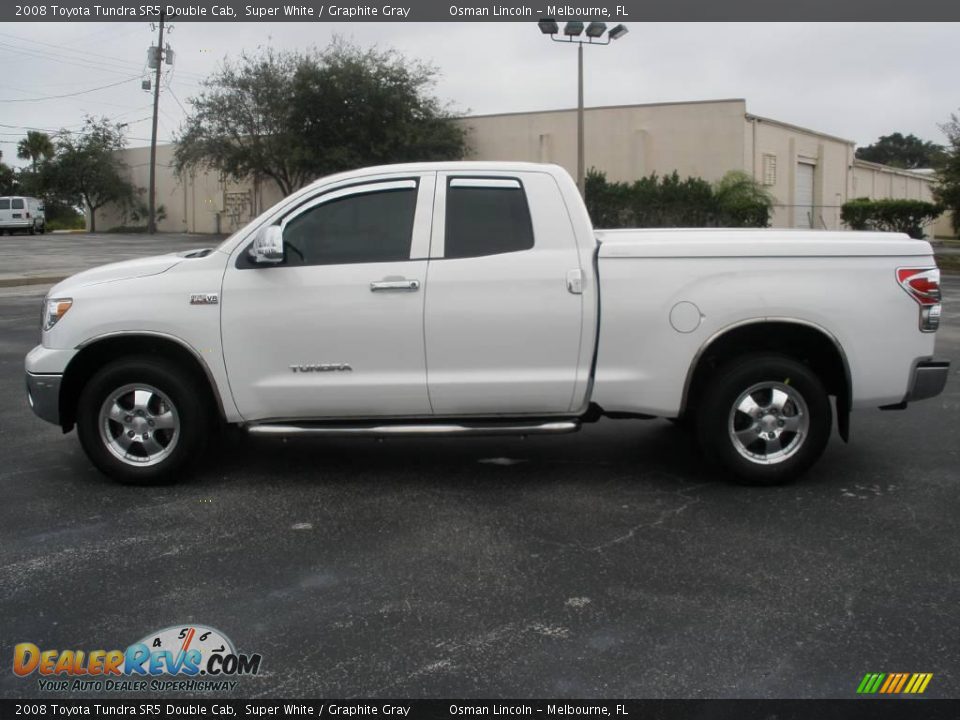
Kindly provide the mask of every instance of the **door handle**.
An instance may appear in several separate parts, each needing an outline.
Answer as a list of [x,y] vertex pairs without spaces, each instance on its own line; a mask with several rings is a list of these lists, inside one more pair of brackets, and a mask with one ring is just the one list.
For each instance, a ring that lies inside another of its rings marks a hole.
[[369,283],[371,292],[390,291],[417,291],[420,287],[420,281],[415,279],[400,279],[396,280],[384,280]]

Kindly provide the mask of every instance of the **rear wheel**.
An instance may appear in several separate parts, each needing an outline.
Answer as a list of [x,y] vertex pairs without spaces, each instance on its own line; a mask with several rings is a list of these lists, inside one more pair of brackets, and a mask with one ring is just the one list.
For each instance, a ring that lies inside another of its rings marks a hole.
[[116,361],[104,367],[91,378],[80,395],[77,417],[78,435],[85,452],[96,467],[118,481],[134,484],[150,484],[175,480],[202,451],[206,441],[209,424],[208,410],[202,400],[204,396],[191,377],[174,365],[150,357],[136,357]]
[[828,396],[819,378],[806,366],[790,358],[776,355],[759,355],[738,359],[720,370],[710,382],[697,416],[699,440],[707,455],[733,474],[742,483],[754,485],[776,485],[793,480],[807,470],[822,454],[830,435],[832,415]]

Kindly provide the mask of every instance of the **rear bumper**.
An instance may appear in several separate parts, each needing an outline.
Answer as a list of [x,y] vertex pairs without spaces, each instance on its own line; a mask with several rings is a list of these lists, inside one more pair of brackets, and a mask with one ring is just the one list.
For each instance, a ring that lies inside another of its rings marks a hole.
[[934,360],[920,361],[914,368],[909,389],[904,401],[909,402],[930,398],[940,394],[943,390],[948,378],[950,365],[949,361]]
[[26,372],[26,380],[27,398],[31,408],[38,417],[53,424],[60,425],[59,402],[60,388],[62,380],[62,375],[47,375],[35,374]]

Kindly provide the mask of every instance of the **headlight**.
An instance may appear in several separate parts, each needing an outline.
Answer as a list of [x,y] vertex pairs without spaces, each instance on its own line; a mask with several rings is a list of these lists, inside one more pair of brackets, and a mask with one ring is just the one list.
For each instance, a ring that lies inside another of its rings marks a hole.
[[47,298],[45,302],[44,312],[42,326],[44,332],[48,331],[69,311],[72,306],[73,302],[71,298],[57,298],[53,299]]

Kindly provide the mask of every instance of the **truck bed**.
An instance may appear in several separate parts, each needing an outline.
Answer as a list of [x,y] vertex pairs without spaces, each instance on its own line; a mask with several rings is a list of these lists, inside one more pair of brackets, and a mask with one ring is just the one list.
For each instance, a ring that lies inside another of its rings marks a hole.
[[913,239],[899,233],[753,229],[702,229],[661,228],[657,229],[623,229],[594,231],[600,244],[600,257],[822,257],[841,257],[929,256],[932,250],[926,241]]

